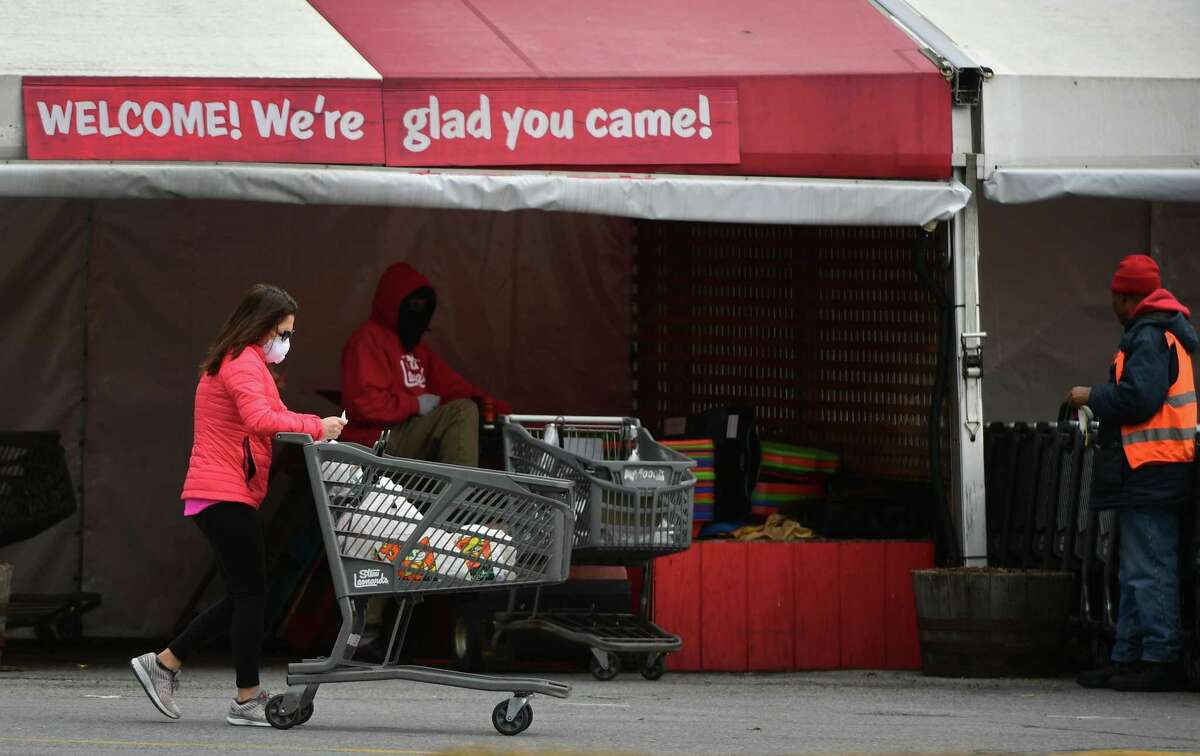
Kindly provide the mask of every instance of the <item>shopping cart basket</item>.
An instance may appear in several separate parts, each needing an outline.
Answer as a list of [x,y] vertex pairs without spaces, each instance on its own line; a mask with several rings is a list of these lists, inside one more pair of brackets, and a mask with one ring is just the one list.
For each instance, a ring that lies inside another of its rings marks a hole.
[[680,637],[665,632],[652,622],[652,559],[685,550],[690,546],[694,489],[693,460],[656,442],[636,418],[518,415],[503,417],[503,438],[508,471],[571,481],[570,497],[575,516],[572,558],[575,564],[644,566],[646,571],[641,604],[638,614],[559,610],[539,611],[535,600],[532,612],[509,611],[496,615],[497,634],[508,630],[541,629],[591,648],[590,670],[600,680],[612,679],[620,670],[620,654],[639,656],[644,678],[659,679],[665,670],[664,655],[682,647]]
[[[320,684],[394,679],[513,694],[494,708],[491,722],[500,733],[513,736],[527,728],[533,719],[529,699],[537,693],[565,699],[571,687],[544,679],[484,676],[397,663],[413,609],[425,594],[507,589],[561,583],[568,577],[573,515],[564,498],[571,485],[564,481],[378,456],[355,444],[315,443],[305,434],[281,434],[277,439],[284,443],[279,464],[302,464],[308,473],[342,622],[331,656],[288,665],[287,692],[269,699],[266,715],[272,725],[283,730],[305,722],[312,716],[314,696]],[[382,664],[369,664],[353,660],[365,625],[365,598],[376,595],[394,596],[401,602]]]
[[[77,503],[60,435],[56,432],[0,432],[0,547],[20,542],[36,536],[77,513]],[[100,593],[78,591],[71,593],[41,594],[23,593],[11,594],[6,612],[8,630],[32,627],[43,644],[51,647],[56,640],[77,642],[83,635],[83,615],[102,604]],[[82,564],[78,564],[75,571],[82,574]]]

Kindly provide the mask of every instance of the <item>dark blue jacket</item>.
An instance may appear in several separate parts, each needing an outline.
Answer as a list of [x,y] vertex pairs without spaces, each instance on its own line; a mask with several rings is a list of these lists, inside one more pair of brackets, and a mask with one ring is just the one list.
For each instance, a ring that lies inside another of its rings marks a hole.
[[1178,353],[1168,346],[1164,333],[1171,332],[1188,355],[1194,353],[1200,341],[1188,318],[1189,311],[1165,290],[1159,290],[1144,301],[1127,326],[1119,348],[1126,355],[1121,381],[1116,380],[1115,367],[1110,367],[1109,382],[1092,387],[1089,405],[1101,422],[1091,503],[1094,509],[1153,507],[1172,508],[1181,506],[1192,499],[1194,464],[1149,464],[1135,470],[1130,467],[1120,446],[1121,426],[1142,423],[1154,416],[1164,404],[1170,387],[1178,378]]

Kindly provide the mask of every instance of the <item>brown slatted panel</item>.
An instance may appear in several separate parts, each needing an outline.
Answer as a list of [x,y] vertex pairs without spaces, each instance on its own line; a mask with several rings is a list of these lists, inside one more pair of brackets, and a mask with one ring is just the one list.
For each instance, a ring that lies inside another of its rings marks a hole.
[[910,266],[917,229],[818,227],[648,222],[639,225],[636,288],[637,350],[635,360],[638,414],[650,429],[661,430],[661,420],[725,404],[751,405],[758,409],[760,433],[766,438],[814,445],[842,453],[846,469],[859,473],[909,478],[928,478],[925,420],[930,400],[936,356],[934,307]]

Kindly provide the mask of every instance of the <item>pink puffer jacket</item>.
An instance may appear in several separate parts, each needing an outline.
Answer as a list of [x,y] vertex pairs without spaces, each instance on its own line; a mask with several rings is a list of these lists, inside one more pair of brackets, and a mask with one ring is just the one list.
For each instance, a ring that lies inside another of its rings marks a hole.
[[216,376],[203,375],[196,391],[194,417],[194,440],[182,498],[241,502],[257,507],[265,496],[271,461],[273,435],[282,432],[301,432],[318,439],[323,434],[320,417],[290,412],[282,402],[275,381],[268,368],[261,347],[252,344],[234,358],[227,356]]

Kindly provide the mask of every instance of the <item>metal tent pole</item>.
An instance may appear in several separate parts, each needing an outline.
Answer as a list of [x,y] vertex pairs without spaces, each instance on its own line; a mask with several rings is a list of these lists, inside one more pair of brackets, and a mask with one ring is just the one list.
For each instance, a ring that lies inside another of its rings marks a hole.
[[982,388],[984,334],[980,316],[978,195],[977,154],[968,153],[964,167],[955,171],[971,193],[970,202],[951,221],[949,239],[953,263],[955,307],[955,330],[958,335],[956,382],[956,453],[954,463],[954,494],[964,566],[987,566],[987,549]]

